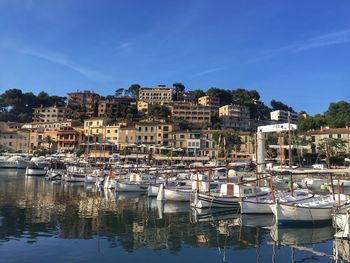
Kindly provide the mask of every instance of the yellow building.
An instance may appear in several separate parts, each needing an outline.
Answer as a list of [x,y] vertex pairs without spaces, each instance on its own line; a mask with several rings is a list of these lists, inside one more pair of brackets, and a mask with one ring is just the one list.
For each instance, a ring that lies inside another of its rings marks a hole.
[[173,99],[173,89],[169,87],[161,86],[157,86],[159,87],[144,87],[139,90],[139,100],[141,100],[147,102],[151,104],[167,102],[171,102]]
[[250,127],[250,112],[249,107],[240,105],[236,105],[230,104],[232,105],[226,105],[219,108],[219,116],[222,122],[223,129],[224,128],[231,128],[237,130],[248,130]]
[[137,108],[138,112],[140,112],[146,114],[148,113],[149,105],[149,103],[141,100],[138,100],[137,103]]
[[317,152],[317,147],[321,142],[322,139],[327,138],[336,138],[341,139],[345,141],[345,153],[349,154],[350,152],[350,128],[321,128],[320,130],[312,131],[307,132],[306,135],[311,139],[313,146],[314,144],[313,150]]
[[220,106],[220,101],[218,97],[203,96],[199,98],[198,99],[198,104],[201,105],[207,106],[218,107]]
[[66,107],[61,107],[54,105],[56,106],[46,107],[33,108],[33,122],[58,122],[65,121],[72,118],[72,114],[73,114],[72,110]]
[[171,115],[173,119],[182,119],[195,123],[210,123],[211,121],[211,110],[210,106],[206,106],[185,102],[173,102],[169,107],[171,111]]

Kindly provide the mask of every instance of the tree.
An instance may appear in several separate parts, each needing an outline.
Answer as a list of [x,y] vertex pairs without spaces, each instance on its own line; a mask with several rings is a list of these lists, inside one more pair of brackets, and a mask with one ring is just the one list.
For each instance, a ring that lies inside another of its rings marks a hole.
[[193,128],[193,127],[192,123],[186,120],[182,119],[177,119],[175,120],[174,121],[174,125],[178,126],[180,130],[188,130]]
[[197,103],[198,99],[199,98],[206,95],[206,94],[203,90],[197,89],[189,92]]
[[170,115],[170,111],[168,107],[163,105],[155,104],[150,106],[148,112],[149,117],[152,117],[156,119],[163,119],[167,120],[168,119]]
[[139,84],[133,84],[127,89],[129,90],[127,90],[129,94],[132,98],[137,99],[139,96],[139,91],[141,87]]
[[182,95],[185,91],[185,86],[181,83],[177,83],[179,82],[173,84],[174,92],[174,98],[175,100],[179,100],[181,96],[181,93]]
[[48,144],[49,152],[50,155],[51,153],[51,148],[53,141],[51,136],[49,135],[47,135],[44,139],[45,143]]
[[305,132],[311,130],[315,130],[319,129],[327,124],[326,120],[323,115],[318,114],[313,117],[311,116],[307,117],[302,116],[304,115],[299,115],[297,125],[298,123],[298,131],[301,132]]
[[215,97],[219,98],[220,102],[220,106],[222,106],[226,105],[231,104],[233,100],[232,99],[232,95],[230,90],[221,89],[219,88],[210,88],[206,91],[206,95],[210,97]]
[[213,139],[219,147],[226,148],[227,152],[235,151],[239,151],[242,144],[242,141],[240,135],[236,132],[228,130],[224,130],[222,131],[218,131],[213,134]]
[[328,109],[325,113],[325,119],[328,125],[332,128],[344,128],[348,126],[350,126],[350,103],[345,101],[340,101],[335,103],[331,103]]
[[270,102],[273,111],[278,110],[282,110],[286,111],[295,112],[292,107],[289,107],[289,106],[285,104],[280,101],[274,100],[275,99],[271,100],[271,104]]
[[332,167],[331,166],[331,158],[333,158],[339,155],[339,153],[343,152],[345,148],[346,143],[343,139],[337,138],[324,138],[322,139],[321,139],[319,144],[318,145],[318,149],[321,154],[325,155],[328,168]]
[[115,97],[118,98],[122,97],[124,90],[123,88],[119,88],[115,90]]

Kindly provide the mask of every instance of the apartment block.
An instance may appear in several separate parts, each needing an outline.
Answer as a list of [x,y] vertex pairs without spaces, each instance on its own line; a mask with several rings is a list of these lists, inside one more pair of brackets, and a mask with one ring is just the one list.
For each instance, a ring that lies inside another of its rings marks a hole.
[[100,95],[92,91],[84,90],[86,91],[80,91],[68,93],[68,105],[73,106],[77,106],[83,109],[85,108],[87,113],[91,115],[94,111],[96,103],[100,100]]
[[223,129],[224,128],[231,128],[235,130],[248,130],[250,127],[250,112],[249,107],[240,105],[230,104],[232,105],[226,105],[219,108],[219,116],[222,122]]
[[33,122],[60,122],[65,121],[72,118],[73,114],[72,110],[66,107],[52,106],[50,107],[45,107],[33,108]]
[[307,137],[311,139],[312,144],[314,145],[313,150],[316,152],[318,152],[317,146],[320,144],[322,139],[327,138],[336,138],[341,139],[345,141],[345,148],[344,150],[346,154],[350,154],[350,128],[321,128],[320,130],[312,131],[310,131],[306,133]]
[[150,103],[151,104],[156,104],[156,103],[160,104],[165,102],[169,102],[173,101],[173,90],[171,87],[159,86],[157,87],[144,87],[139,90],[139,100]]
[[102,101],[98,102],[98,117],[102,117],[113,118],[118,117],[122,111],[126,108],[132,103],[133,99],[128,97],[125,97],[121,98],[116,98],[109,100]]
[[[280,110],[275,110],[277,111],[272,111],[270,114],[270,119],[274,121],[283,122],[288,122],[288,111]],[[291,119],[291,123],[297,123],[298,119],[298,114],[294,112],[290,112]]]
[[211,121],[211,110],[210,106],[199,105],[191,103],[185,102],[174,102],[169,105],[169,107],[171,111],[171,115],[173,119],[181,119],[186,120],[193,123],[210,123]]
[[18,130],[6,130],[0,131],[0,150],[11,152],[28,152],[29,150],[29,142],[30,130],[20,129]]
[[139,100],[137,102],[137,109],[139,113],[147,114],[148,112],[149,107],[149,103],[145,101]]
[[73,127],[69,127],[61,129],[57,132],[57,148],[58,152],[65,152],[72,151],[80,147],[80,145],[84,140],[84,136],[81,130],[72,128]]
[[220,106],[220,101],[218,97],[203,96],[199,98],[198,99],[198,104],[201,105],[207,106],[218,107]]

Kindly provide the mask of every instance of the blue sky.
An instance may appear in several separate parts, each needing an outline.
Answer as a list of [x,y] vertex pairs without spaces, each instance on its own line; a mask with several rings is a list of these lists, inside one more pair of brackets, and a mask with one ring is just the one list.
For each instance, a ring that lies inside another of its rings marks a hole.
[[108,0],[0,0],[0,93],[9,88],[18,88],[36,93],[42,90],[55,95],[65,95],[68,91],[90,89],[105,95],[113,93],[117,87],[127,88],[133,83],[148,86],[178,82],[184,83],[187,89],[206,89],[210,87],[257,89],[266,104],[273,99],[281,100],[297,110],[305,110],[311,114],[323,113],[331,102],[342,100],[350,101],[350,0],[317,0],[299,1],[265,0],[177,0],[130,0],[126,1]]

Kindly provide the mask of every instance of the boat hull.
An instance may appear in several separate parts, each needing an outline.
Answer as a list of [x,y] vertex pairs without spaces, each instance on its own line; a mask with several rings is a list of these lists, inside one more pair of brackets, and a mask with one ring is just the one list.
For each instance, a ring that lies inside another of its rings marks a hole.
[[38,169],[26,168],[26,173],[24,173],[28,176],[45,176],[47,172],[47,170],[42,169]]
[[240,199],[236,197],[229,197],[212,195],[200,193],[195,193],[194,200],[191,205],[196,208],[217,208],[224,207],[234,209],[240,209],[240,205],[239,203]]
[[116,185],[116,191],[123,192],[147,192],[148,186],[148,184],[129,183],[122,182],[118,182]]
[[276,218],[276,222],[281,225],[298,224],[327,224],[331,222],[332,216],[332,207],[322,207],[318,208],[312,207],[313,208],[307,207],[301,207],[292,205],[284,204],[272,204],[271,207],[274,214]]

